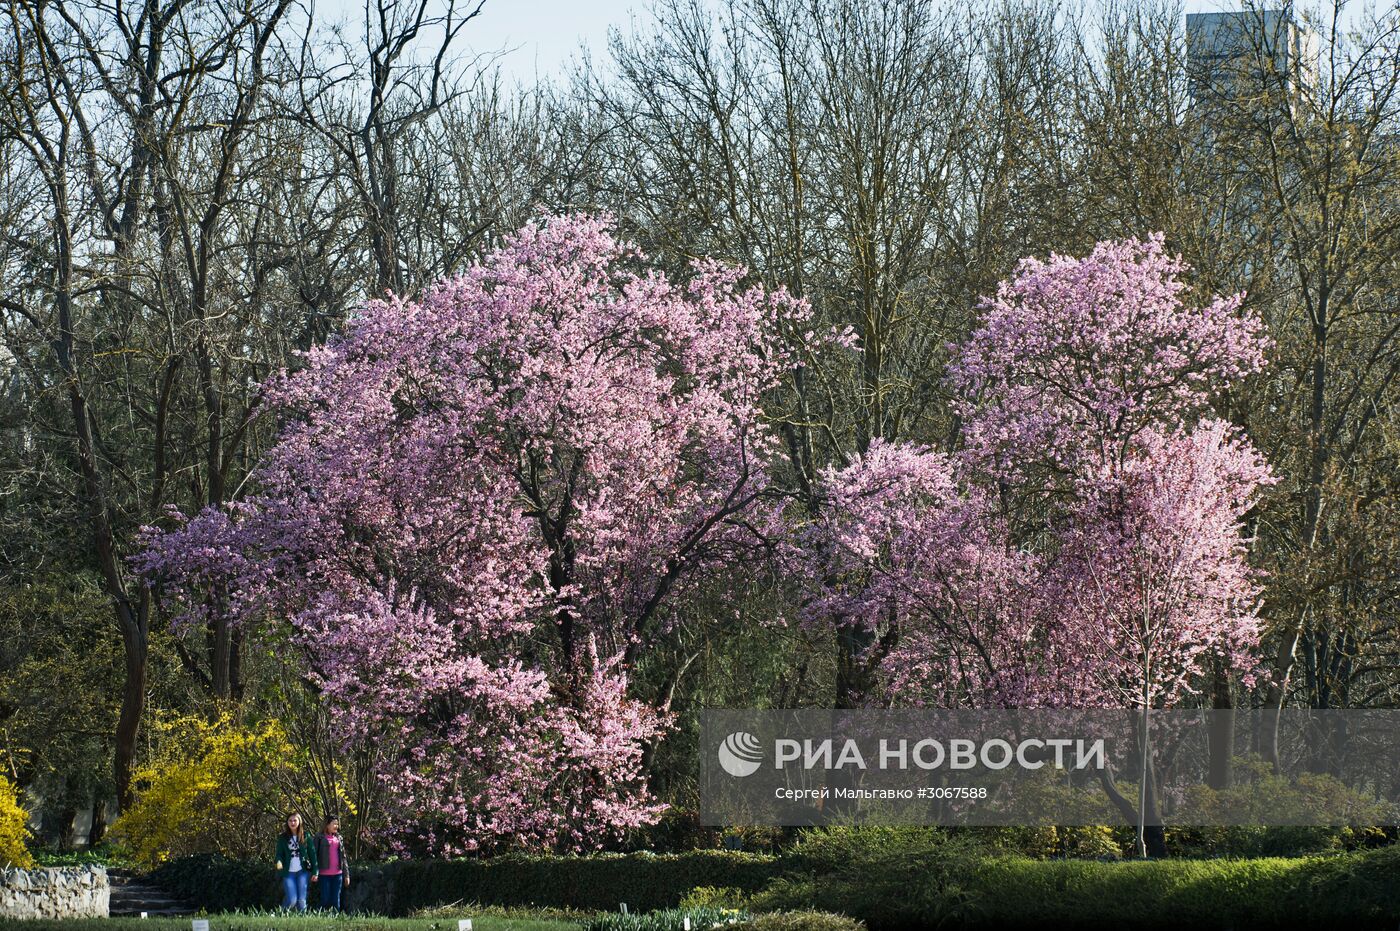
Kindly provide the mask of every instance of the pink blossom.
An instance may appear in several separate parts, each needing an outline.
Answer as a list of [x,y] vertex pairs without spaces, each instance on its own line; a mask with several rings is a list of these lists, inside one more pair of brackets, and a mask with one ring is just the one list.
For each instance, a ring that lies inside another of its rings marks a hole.
[[1190,302],[1182,278],[1187,266],[1166,252],[1161,233],[1142,240],[1100,242],[1085,259],[1054,255],[1048,260],[1023,259],[1013,280],[1001,283],[995,298],[984,303],[982,324],[955,352],[948,379],[957,396],[967,450],[995,474],[1016,479],[1036,470],[1074,471],[1082,463],[1117,457],[1144,429],[1188,423],[1201,414],[1217,394],[1262,368],[1268,343],[1260,319],[1242,311],[1242,295]]
[[822,508],[799,548],[808,586],[807,623],[862,626],[872,632],[869,662],[879,662],[892,701],[995,706],[1166,704],[1181,700],[1212,659],[1249,676],[1260,636],[1257,574],[1248,566],[1244,518],[1271,475],[1257,451],[1222,420],[1198,420],[1221,391],[1261,368],[1266,344],[1259,320],[1241,310],[1241,298],[1215,298],[1198,307],[1185,300],[1184,264],[1165,253],[1160,237],[1099,244],[1085,259],[1025,260],[985,307],[985,320],[954,353],[949,382],[957,394],[966,448],[953,457],[910,446],[873,445],[867,455],[823,476]]
[[349,743],[396,747],[381,775],[393,801],[392,825],[406,850],[457,852],[512,845],[573,850],[592,847],[658,815],[641,771],[642,752],[665,728],[667,717],[628,695],[629,669],[665,623],[665,610],[707,575],[743,556],[777,515],[767,479],[777,446],[759,404],[794,361],[787,345],[810,341],[808,306],[784,293],[742,286],[740,271],[701,261],[683,286],[669,281],[595,217],[551,217],[529,224],[460,276],[433,286],[418,300],[371,301],[338,339],[306,354],[302,368],[272,380],[265,393],[284,426],[253,479],[254,494],[226,514],[206,514],[153,539],[139,565],[192,620],[220,589],[234,593],[223,605],[246,619],[287,620]]

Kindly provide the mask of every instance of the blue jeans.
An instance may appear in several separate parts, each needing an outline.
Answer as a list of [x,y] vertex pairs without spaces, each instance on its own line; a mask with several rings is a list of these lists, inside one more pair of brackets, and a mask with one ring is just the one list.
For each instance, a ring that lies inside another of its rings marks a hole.
[[302,870],[297,872],[284,874],[283,879],[284,899],[283,908],[288,909],[296,908],[301,911],[305,911],[309,877],[309,871]]
[[320,907],[324,910],[340,911],[342,907],[342,897],[344,874],[338,873],[329,875],[322,873],[318,881],[320,888]]

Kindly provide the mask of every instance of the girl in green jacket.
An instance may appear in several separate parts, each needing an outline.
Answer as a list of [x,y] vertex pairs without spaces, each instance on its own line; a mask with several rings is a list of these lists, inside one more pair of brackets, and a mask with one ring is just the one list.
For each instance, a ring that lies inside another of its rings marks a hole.
[[284,830],[278,835],[276,851],[276,868],[280,871],[283,884],[285,910],[294,908],[304,912],[307,908],[308,881],[317,879],[317,852],[314,838],[304,830],[300,816],[293,812],[287,817]]

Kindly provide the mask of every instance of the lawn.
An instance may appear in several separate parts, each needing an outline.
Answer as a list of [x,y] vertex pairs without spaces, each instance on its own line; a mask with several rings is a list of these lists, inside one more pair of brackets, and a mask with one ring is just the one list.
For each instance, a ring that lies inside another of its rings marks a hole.
[[[270,913],[226,913],[207,916],[210,931],[270,931],[284,929],[291,931],[458,931],[458,918],[388,918],[369,916],[295,916]],[[38,931],[191,931],[190,917],[145,919],[124,917],[101,919],[36,920],[0,920],[0,927]],[[578,931],[578,925],[568,921],[482,916],[473,918],[473,931]]]

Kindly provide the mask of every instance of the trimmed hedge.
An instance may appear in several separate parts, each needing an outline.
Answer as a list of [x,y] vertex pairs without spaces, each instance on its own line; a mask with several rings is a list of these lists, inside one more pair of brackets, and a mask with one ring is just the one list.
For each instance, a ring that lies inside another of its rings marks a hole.
[[857,828],[822,828],[808,832],[784,859],[789,871],[752,899],[751,908],[756,911],[786,911],[815,910],[846,915],[866,922],[871,929],[934,928],[962,921],[969,913],[969,881],[989,855],[985,847],[965,835],[910,826]]
[[1178,929],[1182,928],[1261,929],[1309,928],[1394,929],[1400,921],[1400,849],[1391,848],[1346,855],[1292,859],[1212,860],[1109,863],[996,859],[982,863],[972,879],[965,923],[974,926],[1036,925],[1092,929],[1143,928]]
[[[624,901],[634,913],[674,907],[697,886],[728,887],[747,894],[759,891],[782,870],[776,857],[735,851],[701,850],[680,854],[606,854],[582,857],[513,855],[474,860],[406,860],[355,869],[347,903],[351,909],[398,916],[453,903],[508,907],[557,908],[590,911],[616,911]],[[231,860],[216,854],[183,857],[162,865],[150,875],[154,883],[207,912],[277,907],[282,899],[276,873],[268,863]]]
[[256,909],[268,909],[280,906],[282,899],[281,884],[277,872],[270,863],[233,860],[218,854],[197,854],[168,861],[155,869],[148,877],[159,887],[194,906],[210,913]]
[[915,872],[893,857],[889,872],[866,865],[860,877],[844,869],[798,871],[774,883],[754,900],[754,908],[818,909],[836,911],[865,921],[873,931],[900,931],[938,927],[987,928],[1020,927],[1098,929],[1144,928],[1177,931],[1182,928],[1253,929],[1317,928],[1382,929],[1393,931],[1400,919],[1400,846],[1358,853],[1290,859],[1184,860],[1105,862],[974,856],[952,847],[942,862],[934,851],[925,851]]
[[[1035,860],[981,854],[968,845],[930,834],[896,831],[819,834],[783,858],[729,851],[575,857],[509,856],[480,860],[397,862],[357,871],[352,907],[398,916],[452,903],[615,912],[623,901],[634,914],[675,907],[696,887],[721,887],[752,897],[752,911],[821,910],[864,921],[872,931],[957,927],[1152,928],[1215,928],[1235,931],[1341,927],[1393,931],[1400,922],[1400,846],[1354,853],[1293,859],[1183,860],[1112,862]],[[277,905],[276,875],[269,866],[204,856],[179,859],[158,869],[153,878],[165,888],[209,911]]]

